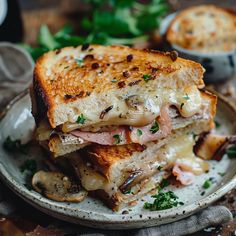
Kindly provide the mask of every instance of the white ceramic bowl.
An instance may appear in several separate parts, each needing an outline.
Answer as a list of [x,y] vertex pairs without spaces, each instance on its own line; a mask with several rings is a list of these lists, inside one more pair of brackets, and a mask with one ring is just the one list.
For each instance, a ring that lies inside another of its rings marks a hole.
[[[185,49],[177,45],[171,44],[167,44],[167,46],[166,50],[176,50],[179,54],[181,57],[189,59],[195,61],[199,62],[206,70],[205,74],[204,75],[204,79],[206,83],[214,83],[223,81],[229,78],[232,78],[236,73],[236,51],[225,52],[217,53],[202,53],[198,51],[190,50]],[[169,15],[164,19],[163,19],[162,23],[160,27],[160,33],[164,40],[166,40],[165,37],[166,32],[170,24],[179,12],[176,12]]]

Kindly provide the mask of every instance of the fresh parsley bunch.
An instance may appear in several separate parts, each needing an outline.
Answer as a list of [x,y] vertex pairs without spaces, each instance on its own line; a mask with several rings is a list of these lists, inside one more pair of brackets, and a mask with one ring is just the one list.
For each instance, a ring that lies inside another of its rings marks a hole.
[[48,51],[67,46],[76,46],[82,44],[91,43],[107,45],[110,44],[117,44],[132,45],[141,42],[147,41],[151,32],[159,28],[162,17],[168,12],[168,7],[165,0],[150,0],[145,3],[135,0],[83,0],[85,4],[88,4],[90,10],[86,14],[87,16],[82,18],[80,22],[81,36],[74,36],[73,33],[72,27],[68,25],[65,26],[55,34],[51,33],[46,25],[42,25],[40,29],[37,44],[38,42],[38,47],[32,47],[23,43],[22,46],[29,51],[33,58],[35,60],[43,54]]
[[91,5],[91,9],[93,9],[91,13],[91,17],[87,17],[82,20],[82,27],[87,31],[88,35],[87,39],[86,39],[88,43],[111,44],[122,44],[131,45],[141,41],[145,41],[149,38],[147,34],[159,27],[162,17],[167,13],[168,9],[167,5],[164,0],[153,0],[149,1],[145,4],[135,0],[86,0]]

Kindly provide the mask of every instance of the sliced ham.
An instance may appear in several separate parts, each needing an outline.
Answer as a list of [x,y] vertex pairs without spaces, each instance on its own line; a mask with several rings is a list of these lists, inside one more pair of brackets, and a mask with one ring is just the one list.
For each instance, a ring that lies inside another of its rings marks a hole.
[[[91,132],[87,132],[76,130],[71,132],[72,135],[79,137],[87,141],[104,145],[124,144],[133,143],[145,144],[145,143],[163,138],[167,136],[171,133],[172,126],[171,125],[171,119],[168,113],[168,106],[161,108],[160,115],[155,122],[154,120],[151,124],[141,127],[131,127],[128,129],[125,127],[120,127],[112,131],[108,132],[96,132],[98,133]],[[154,134],[150,131],[156,121],[158,124],[159,128]],[[114,137],[119,137],[119,141],[118,139]]]
[[182,168],[177,164],[176,163],[172,171],[173,175],[177,177],[175,178],[182,183],[181,184],[185,185],[189,185],[193,183],[194,181],[194,179],[195,175],[191,172],[180,169]]
[[[126,129],[122,127],[110,132],[99,132],[95,133],[91,132],[87,132],[76,130],[71,132],[73,135],[81,138],[87,141],[100,144],[103,145],[108,145],[121,144],[125,144],[127,143],[126,134]],[[114,138],[115,135],[119,135],[119,140],[116,138]]]

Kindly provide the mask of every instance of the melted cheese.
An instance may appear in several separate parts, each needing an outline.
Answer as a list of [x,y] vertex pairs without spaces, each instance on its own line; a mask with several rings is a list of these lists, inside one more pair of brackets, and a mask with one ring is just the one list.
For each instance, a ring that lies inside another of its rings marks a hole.
[[195,143],[195,142],[192,135],[182,135],[169,143],[166,148],[165,155],[166,158],[168,163],[172,165],[177,164],[185,171],[189,171],[197,175],[201,174],[205,172],[209,169],[209,167],[208,163],[197,157],[195,155],[193,152],[193,147]]
[[[83,109],[81,114],[86,117],[86,121],[82,124],[75,123],[79,117],[73,117],[71,122],[63,124],[62,129],[63,132],[68,132],[75,129],[87,127],[91,126],[92,130],[95,127],[101,127],[109,125],[127,125],[139,127],[144,126],[151,123],[155,118],[159,116],[161,107],[165,105],[175,105],[183,117],[190,117],[197,113],[201,107],[202,101],[201,93],[196,86],[191,86],[178,91],[170,89],[156,89],[148,93],[140,91],[139,90],[139,94],[127,94],[125,97],[115,96],[111,98],[104,98],[104,104],[97,104],[95,100],[91,106],[84,107],[81,105]],[[112,106],[114,107],[106,113],[102,119],[101,114],[106,108]]]
[[[136,162],[136,168],[141,168],[143,171],[143,178],[146,178],[148,173],[150,172],[152,176],[158,172],[158,166],[163,166],[162,170],[167,169],[172,169],[175,164],[178,164],[183,170],[192,172],[196,175],[202,174],[209,169],[208,163],[199,158],[194,155],[193,151],[193,147],[195,142],[191,134],[186,136],[186,134],[176,138],[171,141],[166,145],[160,148],[157,153],[154,161],[147,163],[143,160]],[[115,173],[116,177],[109,180],[94,170],[90,167],[80,162],[79,169],[79,174],[81,177],[81,182],[84,188],[89,191],[93,190],[102,189],[106,192],[111,196],[116,192],[119,191],[119,187],[124,181],[123,177],[126,170],[125,168],[119,168],[119,163],[115,163],[114,168],[120,173]],[[135,189],[134,185],[131,190]],[[140,176],[140,180],[142,180],[142,176]],[[165,163],[165,165],[162,164]]]

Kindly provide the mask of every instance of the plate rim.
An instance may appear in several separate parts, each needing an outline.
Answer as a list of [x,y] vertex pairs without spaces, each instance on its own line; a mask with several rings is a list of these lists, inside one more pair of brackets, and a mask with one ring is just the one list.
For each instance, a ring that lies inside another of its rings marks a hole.
[[[137,225],[147,220],[151,222],[147,227],[158,225],[160,224],[157,222],[166,221],[162,224],[169,222],[175,221],[178,216],[178,220],[189,216],[213,203],[236,186],[236,173],[229,181],[214,192],[203,198],[187,205],[178,207],[174,209],[169,209],[167,210],[142,212],[142,217],[135,217],[139,213],[132,215],[121,215],[123,214],[116,215],[116,219],[109,218],[109,214],[114,216],[116,214],[100,213],[95,213],[78,209],[75,209],[79,212],[84,214],[83,217],[78,215],[72,215],[71,209],[66,208],[66,206],[58,206],[59,202],[50,200],[42,196],[36,197],[36,193],[30,191],[26,188],[20,188],[19,183],[11,177],[5,169],[3,165],[0,164],[0,177],[3,182],[22,199],[39,210],[54,217],[72,222],[81,224],[96,228],[104,228],[104,223],[107,224],[109,229],[123,229],[140,228],[146,226],[140,225],[142,226]],[[5,108],[0,114],[0,125],[4,118],[16,103],[20,100],[29,95],[28,88],[14,98]],[[220,101],[222,102],[236,114],[236,105],[226,97],[214,91]],[[128,223],[137,224],[129,227],[122,227]],[[91,221],[96,225],[90,225]],[[111,225],[113,225],[120,225],[117,227]],[[69,209],[69,213],[65,211]],[[133,219],[129,217],[133,215]]]

